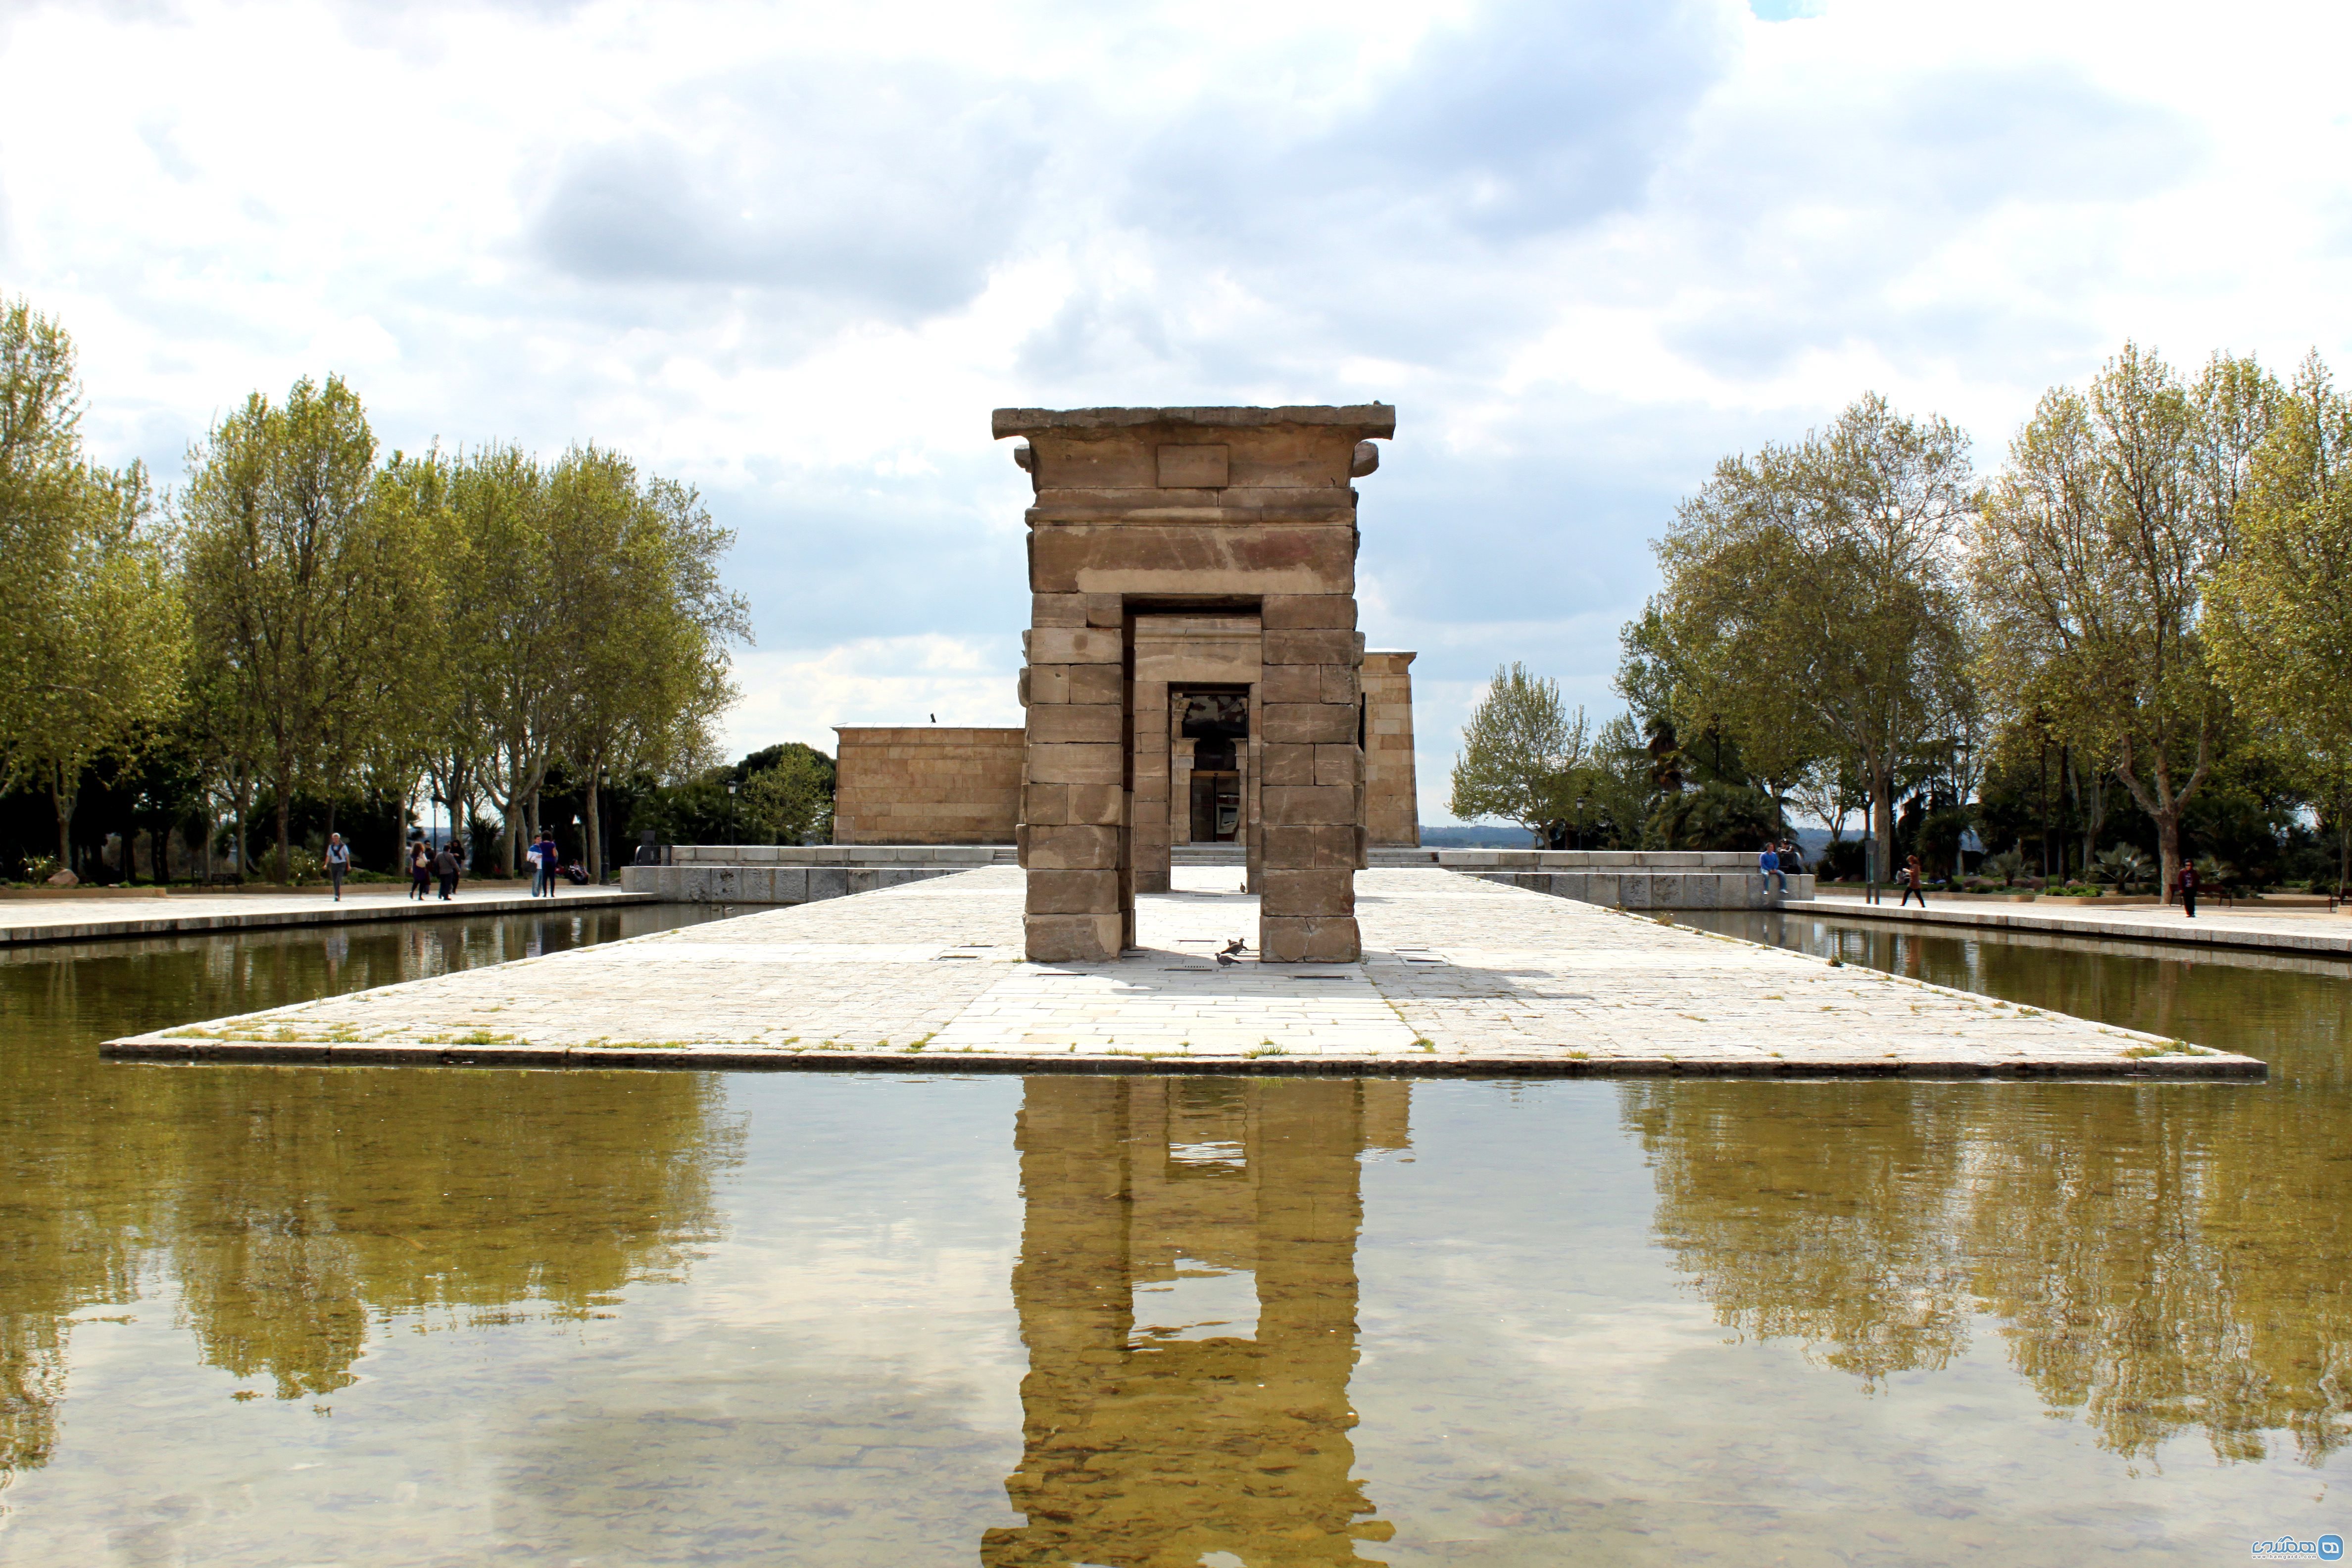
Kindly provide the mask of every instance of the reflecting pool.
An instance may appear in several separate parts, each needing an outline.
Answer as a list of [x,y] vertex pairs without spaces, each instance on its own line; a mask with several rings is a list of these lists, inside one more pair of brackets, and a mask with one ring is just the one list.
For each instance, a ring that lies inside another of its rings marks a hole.
[[1714,917],[1717,928],[2264,1057],[2266,1084],[1424,1082],[195,1067],[100,1062],[105,1036],[628,934],[693,916],[659,909],[0,952],[0,1563],[1195,1564],[2238,1561],[2255,1541],[2347,1532],[2336,1482],[2352,1430],[2352,1121],[2345,1094],[2352,997],[2343,964],[1934,935],[1789,917]]

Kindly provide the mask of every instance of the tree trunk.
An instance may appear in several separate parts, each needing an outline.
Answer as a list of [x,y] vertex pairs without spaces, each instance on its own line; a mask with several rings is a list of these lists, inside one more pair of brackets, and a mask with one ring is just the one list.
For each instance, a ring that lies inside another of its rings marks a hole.
[[2158,828],[2159,870],[2159,895],[2161,902],[2169,904],[2173,900],[2182,854],[2180,813],[2177,807],[2152,814]]
[[1892,798],[1891,771],[1874,765],[1867,768],[1871,812],[1870,830],[1877,847],[1870,885],[1870,896],[1874,902],[1878,883],[1890,879],[1893,871],[1895,845]]
[[588,873],[593,882],[602,884],[604,873],[599,801],[598,780],[601,769],[593,763],[587,770],[584,818],[586,839],[584,853]]
[[278,880],[280,885],[291,884],[290,828],[290,792],[281,780],[278,788],[275,809],[277,837]]
[[62,768],[53,763],[50,768],[50,790],[58,834],[59,868],[72,869],[72,858],[69,831],[79,791],[68,792],[64,787]]

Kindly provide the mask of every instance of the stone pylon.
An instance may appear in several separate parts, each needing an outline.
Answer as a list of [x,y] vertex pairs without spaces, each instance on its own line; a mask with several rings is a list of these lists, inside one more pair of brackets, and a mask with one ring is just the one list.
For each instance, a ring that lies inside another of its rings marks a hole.
[[[1365,858],[1362,641],[1355,627],[1356,493],[1351,481],[1378,467],[1373,439],[1393,436],[1394,409],[1375,405],[995,411],[994,435],[1028,438],[1015,456],[1032,478],[1036,500],[1027,512],[1033,611],[1021,690],[1027,715],[1019,845],[1027,871],[1026,948],[1034,962],[1108,961],[1133,942],[1135,892],[1168,885],[1171,765],[1193,691],[1247,701],[1246,736],[1219,736],[1223,804],[1262,900],[1259,952],[1271,962],[1352,962],[1360,957],[1352,876]],[[1139,636],[1151,653],[1139,668]]]

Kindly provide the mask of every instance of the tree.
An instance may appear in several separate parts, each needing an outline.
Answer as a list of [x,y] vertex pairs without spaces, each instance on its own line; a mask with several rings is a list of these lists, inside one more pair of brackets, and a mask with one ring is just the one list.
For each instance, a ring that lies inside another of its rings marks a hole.
[[1581,707],[1570,718],[1554,680],[1534,677],[1520,663],[1498,669],[1464,731],[1464,747],[1454,766],[1448,811],[1464,821],[1497,818],[1517,823],[1539,835],[1545,823],[1567,816],[1569,773],[1586,761],[1588,730]]
[[2278,397],[2276,384],[2251,362],[2216,356],[2193,387],[2155,356],[2129,343],[2084,390],[2053,388],[2011,446],[2007,468],[1985,498],[1970,575],[1990,629],[1982,668],[2013,710],[2040,709],[2056,731],[2104,765],[2157,825],[2162,886],[2172,887],[2180,863],[2182,810],[2208,776],[2225,706],[2200,638],[2200,608],[2206,577],[2230,557],[2235,505]]
[[414,626],[423,614],[421,542],[377,503],[373,438],[358,396],[332,375],[322,386],[303,378],[278,405],[257,392],[191,452],[191,477],[180,510],[186,534],[186,578],[203,689],[246,710],[223,734],[252,752],[242,761],[274,795],[278,878],[291,875],[290,809],[297,790],[329,790],[347,780],[356,737],[394,722],[413,680]]
[[536,833],[536,797],[562,737],[563,718],[578,683],[577,653],[566,628],[570,609],[561,585],[548,473],[536,459],[512,445],[482,447],[453,466],[448,497],[472,571],[456,605],[452,653],[468,689],[462,706],[478,713],[488,747],[480,779],[501,816],[500,861],[505,875],[515,874],[520,832]]
[[1958,583],[1958,547],[1974,504],[1967,437],[1948,420],[1906,418],[1874,393],[1852,405],[1827,431],[1722,461],[1656,546],[1665,585],[1627,636],[1628,661],[1619,683],[1632,694],[1665,658],[1683,708],[1682,730],[1716,729],[1738,743],[1751,774],[1786,786],[1824,755],[1847,760],[1863,783],[1884,866],[1895,848],[1893,805],[1898,777],[1946,741],[1953,715],[1969,710],[1969,614]]
[[59,864],[71,865],[70,826],[81,778],[93,762],[110,753],[124,760],[173,711],[185,643],[180,600],[170,572],[169,536],[156,525],[148,479],[141,464],[112,471],[83,458],[79,432],[81,401],[69,335],[20,299],[0,310],[0,786],[29,775],[46,786],[56,816]]
[[[569,452],[551,474],[551,535],[570,605],[569,688],[561,746],[585,782],[589,869],[601,878],[606,863],[599,792],[605,778],[641,770],[659,772],[683,767],[708,751],[716,721],[738,694],[729,677],[729,643],[750,636],[746,605],[720,585],[718,565],[734,535],[716,525],[692,489],[656,478],[641,483],[635,466],[618,454],[592,446]],[[780,821],[799,822],[799,807],[779,795],[773,805]],[[829,774],[823,799],[830,806]]]
[[2314,795],[2327,801],[2337,833],[2338,887],[2352,877],[2352,823],[2345,810],[2352,772],[2352,601],[2344,589],[2352,580],[2352,403],[2334,387],[2327,369],[2315,353],[2306,358],[2257,453],[2251,479],[2235,511],[2235,549],[2215,570],[2208,629],[2212,660],[2225,688],[2253,724],[2293,754]]
[[782,845],[829,841],[835,795],[835,766],[830,759],[803,743],[787,743],[774,749],[774,761],[751,772],[743,791],[744,810]]

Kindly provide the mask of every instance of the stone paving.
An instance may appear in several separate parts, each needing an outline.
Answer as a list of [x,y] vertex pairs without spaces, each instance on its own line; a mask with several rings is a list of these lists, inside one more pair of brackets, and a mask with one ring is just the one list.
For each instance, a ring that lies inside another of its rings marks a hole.
[[1030,963],[1021,960],[1024,872],[997,868],[114,1041],[105,1049],[124,1056],[313,1060],[897,1068],[945,1058],[953,1070],[1991,1076],[2261,1077],[2256,1061],[1433,869],[1373,869],[1357,877],[1366,960],[1353,964],[1217,963],[1217,950],[1256,931],[1256,900],[1241,893],[1238,868],[1178,868],[1175,891],[1139,900],[1139,949],[1108,963]]

